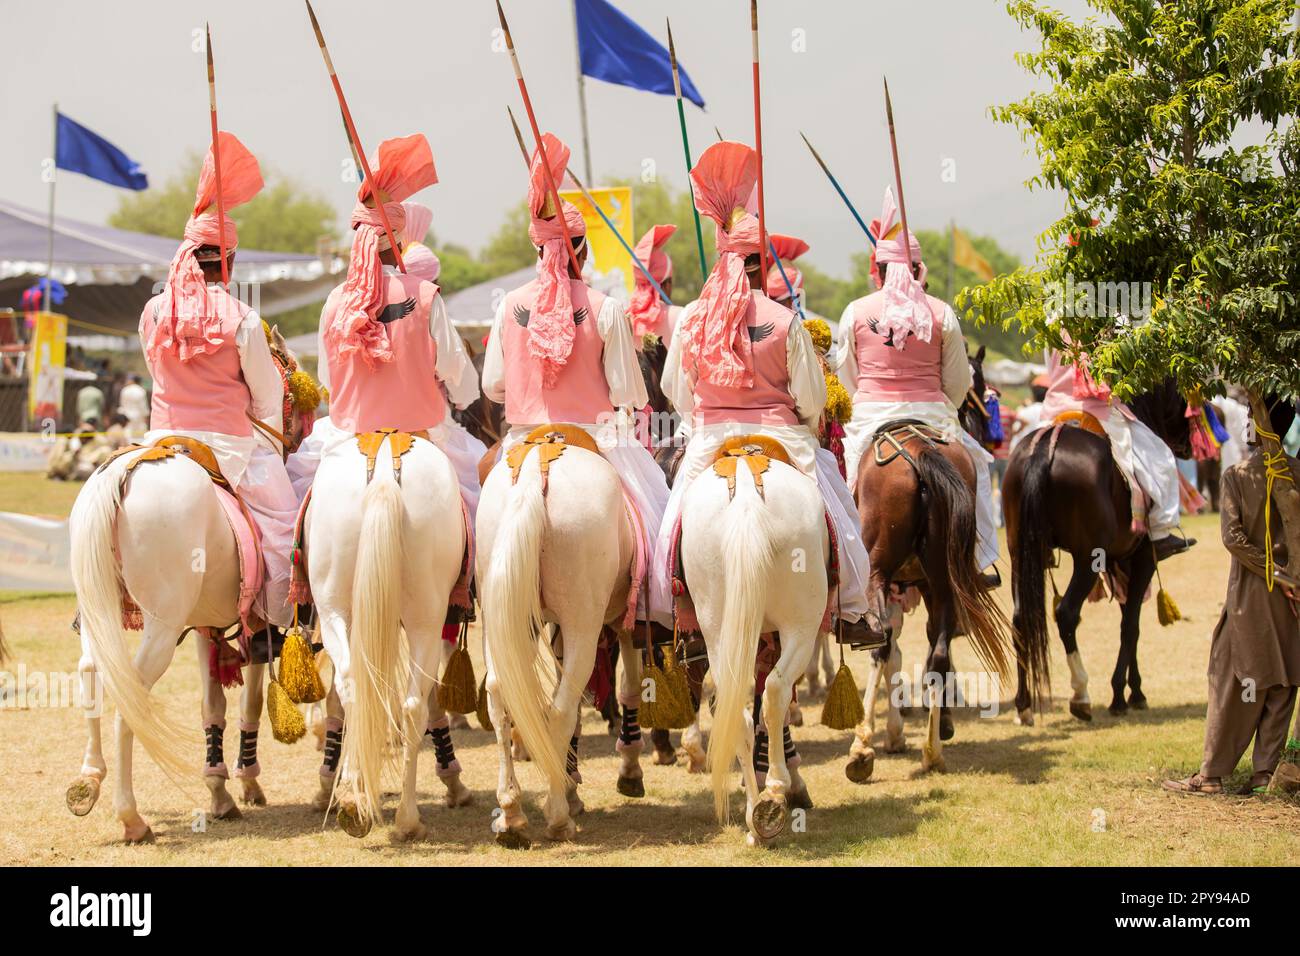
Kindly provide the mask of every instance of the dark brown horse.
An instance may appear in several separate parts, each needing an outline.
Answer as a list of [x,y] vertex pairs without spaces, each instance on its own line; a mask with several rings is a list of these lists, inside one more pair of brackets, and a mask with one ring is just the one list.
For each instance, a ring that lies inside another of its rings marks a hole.
[[[492,401],[481,393],[474,402],[464,409],[453,409],[453,416],[458,423],[491,450],[499,442],[505,433],[504,406]],[[471,360],[480,382],[482,379],[485,351],[473,355]],[[470,347],[466,344],[467,352]]]
[[[1092,720],[1087,681],[1076,639],[1082,608],[1103,573],[1122,583],[1120,647],[1112,679],[1111,715],[1146,707],[1137,660],[1141,604],[1155,571],[1155,555],[1148,535],[1132,529],[1130,488],[1114,460],[1108,439],[1081,427],[1065,426],[1022,439],[1009,459],[1002,489],[1014,604],[1013,625],[1018,667],[1017,710],[1021,723],[1032,723],[1036,693],[1026,682],[1025,673],[1047,675],[1047,619],[1044,580],[1057,548],[1073,556],[1073,573],[1053,615],[1070,665],[1072,693],[1069,710],[1077,719]],[[1185,402],[1171,381],[1134,401],[1132,409],[1179,457],[1192,457]]]

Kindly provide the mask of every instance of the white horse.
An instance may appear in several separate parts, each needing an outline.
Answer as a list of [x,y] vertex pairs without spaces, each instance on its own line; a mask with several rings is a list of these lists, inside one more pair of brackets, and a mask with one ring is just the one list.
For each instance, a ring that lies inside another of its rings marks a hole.
[[[545,493],[537,450],[528,452],[514,484],[507,461],[498,462],[485,481],[478,511],[478,577],[481,587],[489,712],[498,739],[500,762],[497,796],[501,812],[491,823],[499,844],[517,849],[529,844],[511,747],[512,729],[517,730],[529,756],[545,777],[550,791],[545,806],[548,838],[567,841],[577,834],[571,813],[582,810],[576,795],[576,763],[566,763],[577,728],[582,695],[593,669],[598,640],[604,625],[616,626],[626,609],[630,569],[635,558],[635,531],[625,512],[622,484],[610,463],[597,453],[572,444],[551,464]],[[635,739],[621,747],[620,792],[636,797],[644,793],[639,757],[642,747],[635,709],[624,710],[624,732],[631,730]],[[620,631],[622,671],[620,698],[626,707],[640,698],[641,660],[629,633]],[[559,628],[554,647],[540,638],[546,623]]]
[[[333,683],[343,708],[342,761],[335,787],[341,826],[353,836],[364,836],[380,816],[384,771],[401,769],[403,783],[394,825],[400,839],[421,839],[425,833],[416,798],[416,769],[430,692],[442,666],[444,643],[441,638],[448,600],[460,574],[466,540],[459,489],[451,462],[433,443],[417,437],[401,460],[400,485],[394,471],[390,438],[385,438],[377,451],[372,480],[367,484],[367,460],[354,441],[324,457],[316,474],[305,523],[309,577],[325,647],[333,663]],[[443,777],[449,807],[468,803],[471,795],[455,773]],[[323,771],[322,790],[331,782]]]
[[[708,752],[712,768],[715,811],[723,824],[729,819],[729,774],[734,761],[739,759],[746,792],[747,843],[758,846],[771,840],[785,828],[788,803],[806,796],[806,785],[786,761],[781,743],[785,718],[795,682],[808,665],[827,605],[826,568],[830,545],[821,497],[815,482],[784,463],[773,459],[762,479],[762,496],[747,465],[738,463],[733,498],[725,481],[710,470],[700,474],[685,494],[680,549],[686,580],[706,644],[717,695]],[[778,632],[781,654],[766,679],[761,708],[769,739],[769,768],[761,795],[753,763],[754,726],[745,706],[751,701],[760,633]]]

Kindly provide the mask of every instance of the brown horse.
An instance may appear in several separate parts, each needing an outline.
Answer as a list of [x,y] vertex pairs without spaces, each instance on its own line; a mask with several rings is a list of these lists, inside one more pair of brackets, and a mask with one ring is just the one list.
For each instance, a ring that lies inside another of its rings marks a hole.
[[[1141,603],[1155,572],[1155,555],[1147,534],[1132,529],[1130,490],[1112,455],[1108,439],[1080,427],[1060,427],[1022,440],[1010,457],[1002,488],[1014,603],[1013,622],[1018,669],[1017,710],[1021,723],[1032,724],[1036,692],[1026,685],[1025,672],[1045,676],[1048,670],[1046,605],[1043,580],[1057,548],[1071,554],[1074,570],[1054,614],[1070,667],[1072,692],[1069,710],[1078,720],[1092,720],[1086,675],[1075,638],[1083,606],[1104,571],[1124,582],[1119,652],[1112,678],[1111,715],[1147,708],[1137,661]],[[1132,410],[1181,457],[1192,457],[1185,402],[1171,381],[1133,402]]]

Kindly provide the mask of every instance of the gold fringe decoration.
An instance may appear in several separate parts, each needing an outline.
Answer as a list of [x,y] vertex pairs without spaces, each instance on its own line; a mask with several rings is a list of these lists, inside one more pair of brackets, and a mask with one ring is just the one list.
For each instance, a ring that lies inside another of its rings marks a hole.
[[803,323],[804,327],[809,333],[815,347],[819,354],[824,355],[828,353],[833,341],[831,332],[828,323],[822,319],[806,319]]
[[852,397],[836,375],[828,369],[824,372],[827,389],[827,400],[825,408],[826,416],[842,424],[846,423],[852,418],[853,410],[853,401]]
[[288,378],[288,387],[293,399],[295,409],[300,412],[314,411],[320,404],[322,399],[322,390],[313,378],[306,372],[299,370],[291,373]]
[[1152,541],[1153,558],[1156,562],[1155,572],[1158,585],[1158,590],[1156,599],[1158,619],[1161,627],[1167,627],[1184,618],[1172,597],[1164,588],[1158,565],[1158,558],[1155,554],[1155,545]]
[[828,690],[821,717],[821,724],[833,730],[847,730],[855,728],[865,716],[865,711],[859,690],[848,666],[842,662]]
[[649,664],[643,669],[643,679],[650,678],[654,691],[654,700],[642,702],[639,717],[641,727],[666,730],[682,729],[690,726],[696,719],[684,666],[677,661],[677,641],[675,635],[673,646],[664,652],[664,664],[662,668],[655,664],[651,649]]
[[281,743],[293,744],[306,734],[306,723],[303,716],[278,680],[272,677],[267,696],[267,709],[274,738]]
[[286,635],[281,652],[278,670],[280,684],[290,700],[296,704],[313,703],[323,700],[326,694],[310,645],[297,622]]
[[448,660],[438,687],[438,702],[446,712],[463,715],[475,712],[478,706],[477,684],[471,659],[467,647],[467,624],[462,623],[458,645]]
[[495,730],[490,718],[488,707],[486,688],[486,679],[485,677],[480,681],[477,695],[476,714],[477,719],[482,729],[493,734]]

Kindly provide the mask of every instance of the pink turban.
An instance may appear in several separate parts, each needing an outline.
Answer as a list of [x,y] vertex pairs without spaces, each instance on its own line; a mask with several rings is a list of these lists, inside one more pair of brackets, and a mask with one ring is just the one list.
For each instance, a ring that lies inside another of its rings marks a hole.
[[[540,152],[535,152],[531,161],[528,195],[528,205],[531,215],[529,238],[542,252],[537,268],[538,278],[537,295],[528,325],[529,355],[542,364],[543,388],[554,388],[560,371],[572,352],[575,330],[569,280],[569,252],[565,247],[562,221],[572,238],[586,235],[586,227],[582,215],[572,203],[562,199],[559,214],[541,218],[543,210],[555,213],[549,207],[549,192]],[[564,178],[570,153],[569,147],[551,133],[544,133],[542,140],[552,180],[559,189]]]
[[[405,225],[403,231],[404,245],[423,242],[432,224],[433,214],[432,210],[424,204],[409,200],[402,203],[405,214]],[[405,251],[403,257],[405,265]]]
[[753,214],[757,175],[757,156],[754,150],[742,143],[725,141],[709,146],[691,171],[697,209],[716,222],[718,257],[695,306],[685,317],[675,335],[683,337],[682,355],[686,367],[695,371],[699,379],[727,387],[752,387],[752,343],[745,327],[745,319],[752,300],[750,283],[745,271],[745,258],[761,250],[758,218]]
[[[663,302],[654,287],[640,270],[634,266],[635,284],[629,308],[633,331],[638,340],[644,335],[652,333],[660,320],[662,312],[668,308],[667,303]],[[643,236],[634,249],[635,256],[661,286],[672,274],[672,260],[662,248],[677,229],[676,225],[655,225]]]
[[193,211],[184,228],[183,239],[170,265],[158,321],[147,345],[149,361],[156,361],[164,351],[174,352],[183,363],[221,346],[220,329],[224,319],[222,312],[233,300],[223,296],[215,309],[210,305],[206,283],[195,250],[204,245],[219,246],[224,236],[227,255],[236,248],[238,239],[235,224],[228,214],[231,209],[252,199],[262,188],[263,182],[257,160],[232,133],[220,132],[218,136],[222,170],[222,200],[227,215],[223,223],[218,222],[214,156],[210,147],[201,169]]
[[[389,247],[380,210],[373,203],[367,184],[362,182],[351,218],[354,235],[348,273],[342,289],[343,301],[326,333],[326,344],[341,357],[359,351],[369,367],[393,360],[387,330],[376,318],[387,299],[380,251]],[[408,221],[402,200],[438,181],[428,141],[421,133],[382,142],[369,162],[382,207],[395,236],[402,236]]]
[[[877,263],[886,264],[887,270],[883,286],[884,304],[876,331],[900,351],[904,349],[908,333],[913,333],[922,343],[930,340],[933,318],[923,286],[927,270],[922,260],[921,246],[915,235],[909,231],[904,240],[901,223],[896,222],[898,210],[891,187],[886,188],[880,217],[872,221],[870,228],[877,241],[870,263],[872,279],[879,286]],[[912,275],[907,266],[909,255],[912,263],[919,267],[919,278]]]
[[787,278],[796,295],[803,291],[803,277],[801,271],[790,264],[809,250],[809,244],[803,240],[793,237],[779,234],[771,234],[769,238],[778,259],[782,261],[784,272],[784,279],[782,273],[782,268],[775,262],[770,266],[766,282],[766,295],[777,301],[791,299],[790,290],[785,283]]
[[430,228],[434,214],[428,206],[412,201],[402,203],[406,216],[406,221],[404,229],[403,263],[408,273],[428,282],[435,283],[440,272],[440,263],[437,257],[423,242]]

